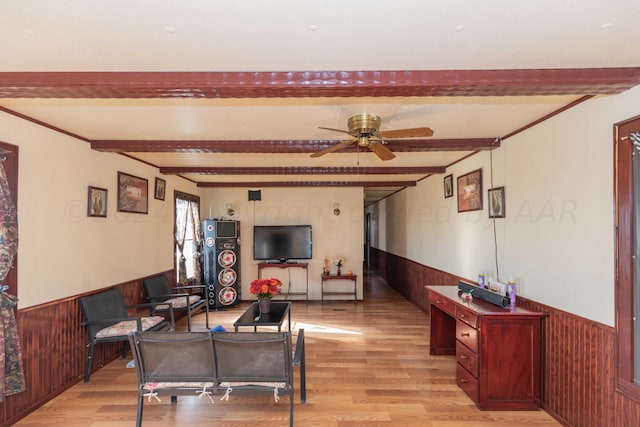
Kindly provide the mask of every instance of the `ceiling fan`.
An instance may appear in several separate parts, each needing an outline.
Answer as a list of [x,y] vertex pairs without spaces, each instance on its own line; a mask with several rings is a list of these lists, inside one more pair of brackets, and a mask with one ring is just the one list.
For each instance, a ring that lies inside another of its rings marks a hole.
[[379,116],[371,114],[359,114],[353,116],[348,119],[348,130],[337,129],[319,126],[320,129],[331,130],[351,135],[353,139],[345,141],[339,142],[327,148],[311,154],[311,157],[319,157],[323,155],[337,151],[353,143],[357,143],[359,147],[365,147],[372,151],[382,160],[391,160],[396,156],[385,146],[386,142],[385,139],[402,138],[429,137],[433,135],[433,130],[427,127],[412,128],[383,131],[379,131],[381,120]]

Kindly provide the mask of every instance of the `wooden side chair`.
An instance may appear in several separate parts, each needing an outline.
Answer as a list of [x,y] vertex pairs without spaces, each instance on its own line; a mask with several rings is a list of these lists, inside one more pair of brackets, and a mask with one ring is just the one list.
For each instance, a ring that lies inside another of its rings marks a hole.
[[[209,303],[206,294],[206,285],[178,286],[172,289],[166,276],[164,275],[159,275],[144,280],[143,283],[147,299],[150,303],[170,303],[174,311],[186,311],[188,325],[187,330],[191,332],[191,317],[200,312],[204,312],[205,316],[206,328],[209,329]],[[167,310],[169,306],[157,305],[153,312]],[[184,291],[193,289],[202,294],[190,294]]]

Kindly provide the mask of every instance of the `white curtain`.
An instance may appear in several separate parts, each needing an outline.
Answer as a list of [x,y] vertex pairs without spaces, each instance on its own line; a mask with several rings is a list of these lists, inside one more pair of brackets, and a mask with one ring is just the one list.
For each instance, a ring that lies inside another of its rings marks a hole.
[[188,280],[192,280],[196,284],[201,284],[201,275],[199,247],[201,242],[200,231],[199,202],[176,197],[176,227],[175,238],[178,274],[178,283],[184,285]]

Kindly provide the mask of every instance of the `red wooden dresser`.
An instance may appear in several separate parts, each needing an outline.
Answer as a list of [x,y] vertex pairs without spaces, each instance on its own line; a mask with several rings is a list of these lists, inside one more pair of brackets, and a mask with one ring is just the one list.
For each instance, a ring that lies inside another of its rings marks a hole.
[[456,382],[476,404],[482,410],[532,410],[540,407],[541,381],[541,320],[545,313],[531,311],[517,307],[513,309],[499,307],[481,300],[463,301],[456,286],[426,286],[430,307],[431,324],[430,335],[430,355],[456,355]]

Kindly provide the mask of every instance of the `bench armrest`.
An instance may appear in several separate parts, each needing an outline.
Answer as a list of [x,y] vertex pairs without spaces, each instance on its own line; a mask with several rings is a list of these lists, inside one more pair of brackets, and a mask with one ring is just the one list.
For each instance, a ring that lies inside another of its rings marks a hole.
[[123,317],[121,318],[111,318],[94,320],[90,321],[86,321],[82,322],[82,325],[87,326],[107,326],[118,323],[124,321],[128,321],[139,320],[139,318],[131,317]]
[[177,290],[186,289],[205,289],[208,287],[205,285],[188,285],[186,286],[177,286],[173,288]]
[[293,366],[300,366],[304,361],[304,329],[299,329],[295,348],[293,362]]
[[173,307],[172,303],[160,302],[153,302],[149,303],[146,303],[130,305],[125,306],[126,309],[133,308],[150,308],[150,311],[154,309],[158,305],[168,306],[167,310],[169,313],[171,330],[175,330],[175,323],[174,316]]
[[305,352],[304,333],[304,329],[299,329],[298,333],[292,365],[299,368],[300,384],[300,398],[302,403],[306,403],[306,373]]
[[148,297],[147,299],[152,303],[158,304],[166,300],[167,299],[178,297],[187,297],[190,295],[187,293],[171,293],[173,294],[168,294],[156,295],[152,297]]

